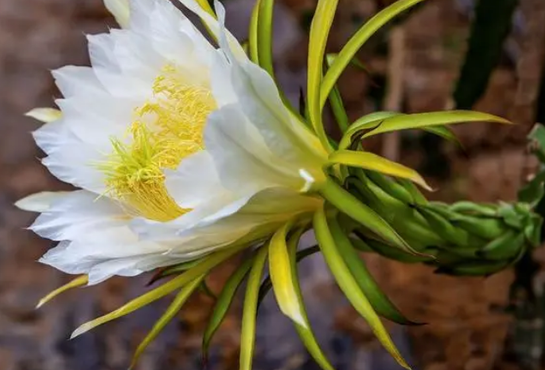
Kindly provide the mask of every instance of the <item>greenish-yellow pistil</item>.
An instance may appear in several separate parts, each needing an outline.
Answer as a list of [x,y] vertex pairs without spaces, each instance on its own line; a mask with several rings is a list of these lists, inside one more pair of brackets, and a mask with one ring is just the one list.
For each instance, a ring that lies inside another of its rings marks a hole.
[[187,85],[173,65],[167,65],[153,84],[153,97],[143,105],[135,110],[135,118],[128,132],[132,139],[128,143],[117,138],[112,139],[113,150],[106,161],[100,164],[100,168],[106,175],[106,181],[109,195],[119,200],[132,214],[158,221],[168,221],[176,218],[189,211],[178,206],[165,189],[163,169],[175,169],[185,157],[204,148],[203,131],[208,114],[217,107],[209,89],[205,87]]

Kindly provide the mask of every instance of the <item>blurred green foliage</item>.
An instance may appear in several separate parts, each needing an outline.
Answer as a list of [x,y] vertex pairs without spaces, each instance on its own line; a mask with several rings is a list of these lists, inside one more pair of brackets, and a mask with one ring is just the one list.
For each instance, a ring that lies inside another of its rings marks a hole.
[[518,0],[481,0],[477,2],[468,45],[468,49],[453,96],[457,109],[471,109],[485,91],[492,72],[500,60],[505,40],[510,32],[514,12],[518,4]]

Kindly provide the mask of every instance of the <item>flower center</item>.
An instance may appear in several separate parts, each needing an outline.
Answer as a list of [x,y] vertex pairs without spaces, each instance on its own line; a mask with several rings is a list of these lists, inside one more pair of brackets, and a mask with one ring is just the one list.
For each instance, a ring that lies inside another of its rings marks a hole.
[[178,206],[166,190],[163,169],[176,169],[183,158],[204,148],[203,131],[208,114],[215,109],[216,105],[209,89],[201,86],[187,86],[174,66],[168,64],[153,85],[153,98],[135,110],[135,118],[127,134],[132,138],[128,143],[117,138],[112,139],[113,151],[105,162],[100,164],[100,168],[106,174],[107,194],[121,201],[129,214],[163,222],[172,220],[189,211]]

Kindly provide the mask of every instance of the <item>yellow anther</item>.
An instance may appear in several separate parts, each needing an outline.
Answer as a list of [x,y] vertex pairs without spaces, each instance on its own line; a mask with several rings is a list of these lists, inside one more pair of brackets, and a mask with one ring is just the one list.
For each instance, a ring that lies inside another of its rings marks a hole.
[[153,85],[153,98],[135,110],[135,119],[129,127],[130,139],[128,143],[117,138],[112,139],[113,150],[107,160],[98,166],[106,175],[106,183],[108,187],[108,195],[118,199],[130,214],[136,215],[159,221],[168,221],[176,218],[188,211],[179,207],[168,193],[164,185],[163,169],[175,169],[185,157],[204,148],[203,132],[207,116],[217,106],[208,87],[187,85],[174,66],[168,64]]

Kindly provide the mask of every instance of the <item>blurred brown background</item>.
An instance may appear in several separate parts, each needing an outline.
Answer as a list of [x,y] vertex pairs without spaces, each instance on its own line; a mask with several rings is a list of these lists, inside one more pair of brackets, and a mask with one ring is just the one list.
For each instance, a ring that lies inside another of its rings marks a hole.
[[[35,106],[51,106],[58,95],[49,72],[65,64],[88,64],[84,34],[103,32],[115,24],[99,0],[0,0],[0,370],[92,370],[127,369],[133,349],[168,303],[161,302],[69,342],[70,332],[81,323],[116,307],[143,290],[147,277],[128,280],[113,279],[97,287],[71,292],[36,312],[33,307],[43,295],[66,281],[67,277],[35,262],[51,244],[23,230],[36,216],[15,209],[12,204],[21,197],[38,191],[67,188],[51,177],[39,163],[40,154],[29,133],[39,125],[22,114]],[[493,75],[486,93],[475,108],[507,117],[520,124],[512,128],[481,124],[455,128],[465,150],[410,135],[373,141],[372,148],[422,170],[438,190],[430,198],[451,201],[463,198],[479,201],[514,200],[521,182],[534,164],[525,153],[525,137],[533,123],[545,36],[545,9],[543,0],[522,0],[517,20],[502,62]],[[397,264],[371,257],[369,261],[384,289],[410,318],[431,323],[422,327],[403,329],[391,327],[397,342],[418,369],[518,369],[504,357],[504,343],[510,319],[500,308],[505,306],[512,273],[508,271],[487,279],[450,278],[433,274],[430,268]],[[377,108],[372,93],[388,82],[385,101],[391,108],[416,112],[449,108],[452,91],[464,54],[471,15],[471,0],[432,0],[361,52],[361,58],[372,72],[372,78],[356,68],[346,71],[340,87],[352,120]],[[311,317],[319,336],[338,370],[397,369],[373,340],[367,327],[340,297],[319,257],[304,262],[302,278]],[[208,297],[198,296],[182,311],[179,322],[172,323],[142,359],[138,369],[201,369],[200,334],[212,302]],[[304,30],[315,2],[311,0],[278,0],[275,53],[280,83],[296,103],[300,85],[305,83],[306,38]],[[276,310],[274,299],[269,299],[259,314],[256,369],[314,369],[286,320]],[[361,23],[389,1],[342,0],[330,47],[334,52]],[[238,317],[240,306],[235,308],[217,338],[209,369],[235,369],[237,363]],[[228,25],[238,37],[244,38],[252,1],[227,0]],[[229,265],[211,277],[211,288],[219,289]],[[387,55],[376,51],[381,49],[391,50]]]

